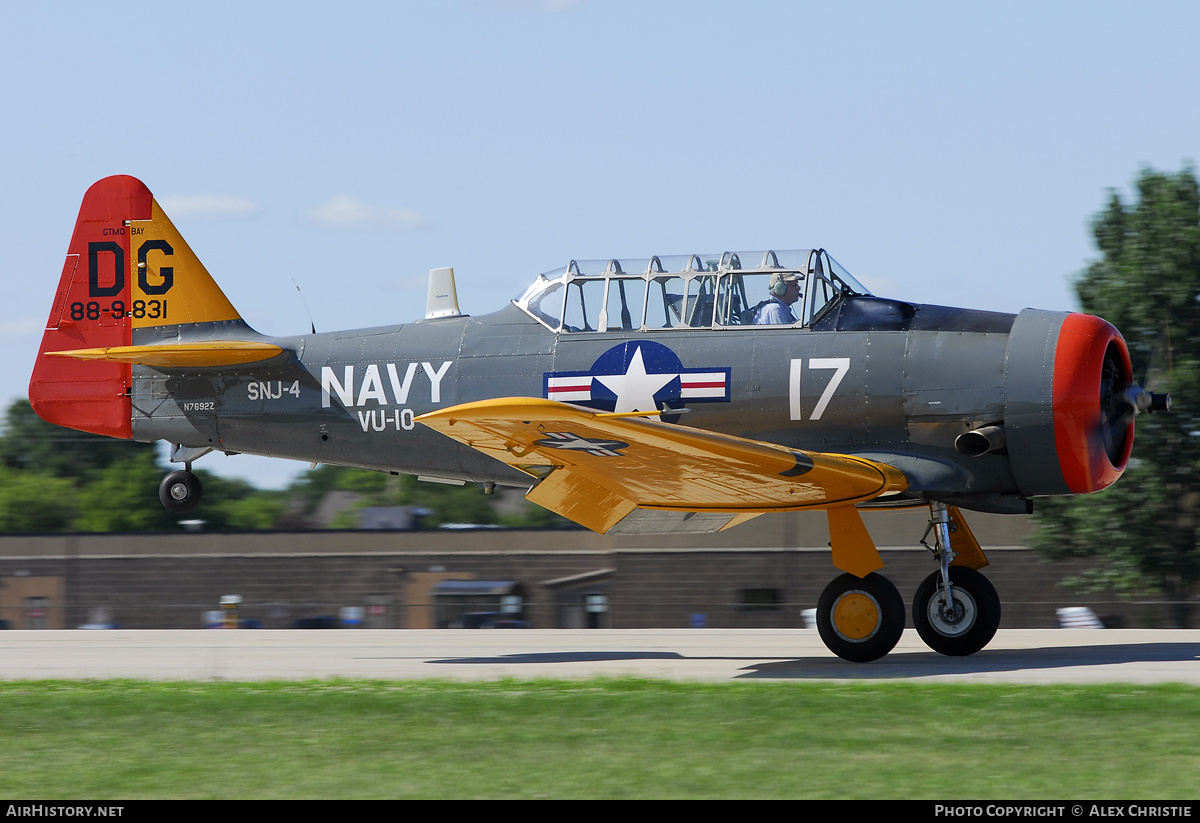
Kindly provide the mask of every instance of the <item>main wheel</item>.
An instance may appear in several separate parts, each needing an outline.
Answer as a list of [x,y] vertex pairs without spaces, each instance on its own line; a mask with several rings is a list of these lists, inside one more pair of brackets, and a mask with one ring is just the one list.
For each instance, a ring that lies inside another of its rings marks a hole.
[[902,597],[890,581],[878,574],[872,572],[863,579],[846,572],[836,578],[826,587],[818,601],[817,612],[817,624],[822,640],[830,650],[840,657],[853,662],[867,662],[878,659],[891,651],[899,640],[905,626],[905,606]]
[[166,475],[160,483],[159,494],[160,500],[167,509],[176,513],[185,513],[195,508],[201,500],[202,494],[202,486],[199,480],[192,472],[184,470],[177,470]]
[[998,594],[988,578],[976,571],[966,567],[951,566],[949,570],[953,596],[953,608],[948,610],[940,571],[933,573],[922,582],[914,597],[913,606],[914,625],[924,642],[937,652],[951,656],[966,656],[979,651],[992,639],[999,625],[1001,610]]

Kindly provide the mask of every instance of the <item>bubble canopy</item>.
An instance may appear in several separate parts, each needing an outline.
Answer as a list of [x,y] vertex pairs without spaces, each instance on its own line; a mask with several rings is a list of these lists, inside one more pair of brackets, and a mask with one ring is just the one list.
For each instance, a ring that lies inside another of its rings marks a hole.
[[813,323],[842,295],[869,295],[868,291],[823,249],[777,251],[769,250],[571,261],[564,266],[542,273],[513,303],[553,332],[580,333],[687,328],[702,329],[733,327],[755,324],[758,310],[774,298],[772,286],[781,277],[799,281],[799,298],[792,306],[794,322],[772,324],[799,327]]

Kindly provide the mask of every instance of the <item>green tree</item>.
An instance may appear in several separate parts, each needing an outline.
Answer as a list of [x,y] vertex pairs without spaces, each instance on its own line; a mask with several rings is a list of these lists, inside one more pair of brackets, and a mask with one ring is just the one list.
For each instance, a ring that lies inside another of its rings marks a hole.
[[198,507],[183,517],[205,520],[205,530],[215,531],[220,530],[252,531],[277,528],[286,510],[286,494],[282,491],[261,490],[244,480],[226,478],[197,469],[196,473],[201,481],[204,490],[202,500]]
[[[288,486],[288,497],[297,503],[306,513],[310,513],[319,506],[323,497],[331,491],[349,491],[364,495],[373,495],[382,494],[386,491],[388,475],[380,473],[329,464],[321,464],[302,473]],[[398,501],[394,501],[378,505],[399,505]]]
[[67,529],[75,517],[74,484],[68,479],[12,469],[0,464],[0,533],[56,532]]
[[[109,530],[162,527],[160,517],[157,525],[150,525],[153,516],[129,514],[128,510],[146,509],[146,490],[138,489],[130,479],[134,473],[142,480],[154,478],[148,490],[149,498],[157,504],[157,455],[154,445],[109,438],[54,426],[38,418],[27,401],[19,399],[5,410],[3,434],[0,438],[0,532],[27,532],[81,530]],[[145,521],[146,526],[130,526],[130,519]]]
[[0,438],[0,464],[13,469],[31,471],[52,476],[77,478],[104,469],[113,463],[130,459],[140,453],[155,453],[155,445],[131,440],[123,440],[60,427],[44,421],[34,411],[27,400],[13,401],[5,412],[3,434]]
[[538,527],[567,524],[563,519],[531,505],[527,513],[501,517],[493,504],[496,498],[483,494],[479,483],[460,486],[418,482],[415,478],[329,465],[306,472],[283,492],[258,490],[244,481],[226,479],[196,467],[205,492],[198,508],[181,517],[162,508],[157,496],[159,481],[172,468],[162,464],[156,445],[104,437],[57,427],[38,418],[27,401],[20,400],[6,409],[0,441],[0,532],[79,531],[177,531],[179,520],[203,520],[207,531],[311,527],[311,516],[330,491],[351,491],[360,498],[355,508],[341,513],[332,525],[339,527],[355,527],[361,506],[412,506],[425,510],[424,525],[435,526],[450,522],[489,524],[502,522],[509,527]]
[[204,499],[195,511],[182,516],[168,512],[159,501],[156,489],[169,469],[162,464],[156,445],[104,437],[57,427],[38,418],[27,401],[20,400],[7,407],[0,443],[0,532],[178,530],[180,519],[204,519],[209,530],[273,528],[285,509],[283,493],[260,491],[244,481],[230,480],[198,470],[205,489]]
[[[180,516],[167,511],[159,501],[157,489],[164,472],[154,452],[144,452],[129,459],[116,461],[79,484],[77,495],[78,514],[71,526],[76,530],[96,532],[178,530]],[[188,517],[202,517],[195,513],[189,513]]]
[[1107,208],[1095,216],[1091,225],[1100,256],[1074,284],[1083,309],[1115,323],[1129,344],[1136,379],[1152,391],[1172,393],[1173,409],[1169,414],[1141,415],[1137,420],[1133,456],[1123,478],[1105,492],[1076,498],[1039,501],[1036,518],[1039,528],[1034,544],[1054,557],[1087,556],[1099,561],[1082,581],[1090,587],[1128,593],[1158,591],[1172,602],[1172,622],[1186,627],[1200,576],[1200,387],[1200,322],[1200,186],[1191,167],[1173,175],[1145,169],[1137,181],[1137,202],[1127,204],[1113,191]]

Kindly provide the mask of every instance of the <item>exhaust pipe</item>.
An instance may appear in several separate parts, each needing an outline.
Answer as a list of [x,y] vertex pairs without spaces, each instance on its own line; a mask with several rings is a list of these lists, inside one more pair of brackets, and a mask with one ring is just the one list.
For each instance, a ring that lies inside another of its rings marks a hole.
[[965,456],[972,457],[978,457],[988,453],[1001,451],[1006,448],[1006,440],[1003,425],[989,425],[970,431],[958,436],[955,441],[955,449]]

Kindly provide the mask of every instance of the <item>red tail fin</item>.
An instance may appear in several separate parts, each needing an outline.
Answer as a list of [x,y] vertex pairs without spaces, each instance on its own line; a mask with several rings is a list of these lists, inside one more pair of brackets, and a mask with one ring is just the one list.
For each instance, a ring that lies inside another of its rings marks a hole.
[[[43,419],[61,426],[122,438],[131,438],[131,363],[150,362],[176,366],[199,362],[223,364],[268,356],[278,352],[249,351],[236,340],[208,346],[219,354],[160,351],[165,339],[158,326],[184,327],[241,319],[154,199],[147,186],[130,176],[113,176],[95,183],[85,195],[29,388],[30,404]],[[182,342],[181,334],[170,334],[172,342]],[[65,356],[46,356],[61,351]]]
[[128,346],[131,342],[130,263],[130,220],[150,220],[153,199],[149,188],[131,176],[113,176],[93,184],[84,197],[29,388],[29,399],[34,409],[44,420],[63,426],[115,437],[131,438],[130,365],[43,357],[44,353],[86,347]]

